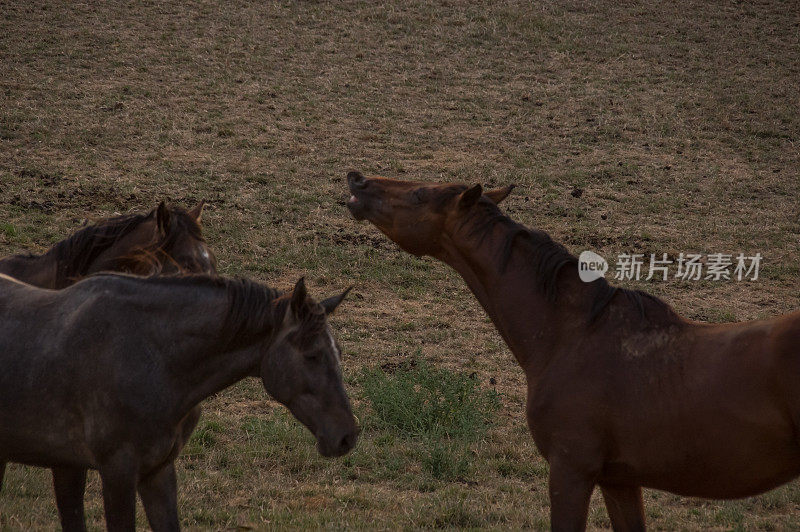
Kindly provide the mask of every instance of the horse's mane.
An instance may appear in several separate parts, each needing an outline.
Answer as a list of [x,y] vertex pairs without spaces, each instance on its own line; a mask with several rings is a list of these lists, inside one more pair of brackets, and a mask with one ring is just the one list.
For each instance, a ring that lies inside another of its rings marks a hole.
[[[227,307],[224,311],[223,332],[224,338],[223,342],[232,350],[247,345],[264,336],[265,331],[271,331],[282,323],[290,304],[292,293],[279,291],[257,282],[244,278],[230,278],[205,274],[190,274],[141,277],[127,274],[104,272],[91,275],[88,279],[100,278],[115,279],[128,279],[152,285],[172,287],[208,288],[225,291],[227,298]],[[300,326],[296,334],[307,337],[324,329],[326,323],[324,310],[318,305],[310,305],[307,298],[303,311],[300,315]]]
[[227,308],[222,329],[226,338],[225,343],[231,348],[242,347],[263,336],[265,330],[271,330],[281,322],[288,307],[289,299],[276,290],[256,282],[243,278],[227,278],[202,274],[155,278],[158,282],[182,285],[209,286],[223,289],[227,294]]
[[[92,263],[105,251],[133,231],[148,218],[149,214],[138,214],[134,213],[104,219],[80,230],[52,246],[45,254],[49,256],[59,265],[56,275],[55,286],[63,287],[80,278],[85,277]],[[187,234],[200,241],[204,240],[199,226],[186,210],[173,206],[170,210],[170,226],[164,238],[149,247],[138,250],[129,256],[120,258],[121,263],[133,265],[139,262],[157,263],[156,252],[171,249],[180,238]],[[20,258],[36,258],[33,254],[15,255]]]
[[[555,241],[545,232],[529,229],[505,216],[492,201],[482,197],[463,224],[469,224],[468,233],[471,238],[477,238],[482,242],[495,226],[501,225],[507,230],[500,257],[500,271],[505,272],[514,249],[525,253],[533,272],[533,277],[540,292],[551,302],[556,302],[558,295],[558,275],[564,267],[578,267],[578,259],[561,244]],[[620,294],[630,303],[637,307],[642,317],[646,317],[646,310],[659,311],[673,317],[677,316],[668,304],[659,298],[641,290],[633,290],[611,285],[604,277],[590,283],[596,287],[589,315],[589,323],[594,322],[610,304],[615,295]],[[525,246],[519,246],[518,242],[525,242]]]
[[[261,336],[267,328],[273,329],[282,323],[291,303],[292,292],[281,292],[254,281],[243,278],[226,278],[201,274],[175,277],[173,279],[188,279],[199,278],[225,288],[228,295],[228,309],[225,321],[225,329],[229,335],[229,343],[231,347],[244,345]],[[311,305],[307,297],[299,314],[299,327],[293,334],[293,340],[299,344],[323,331],[326,324],[325,312],[320,305]]]
[[59,265],[57,272],[56,286],[60,286],[69,280],[85,276],[89,267],[97,258],[101,254],[115,244],[118,240],[131,232],[145,220],[148,216],[134,213],[105,219],[82,229],[54,245],[46,254],[51,255]]

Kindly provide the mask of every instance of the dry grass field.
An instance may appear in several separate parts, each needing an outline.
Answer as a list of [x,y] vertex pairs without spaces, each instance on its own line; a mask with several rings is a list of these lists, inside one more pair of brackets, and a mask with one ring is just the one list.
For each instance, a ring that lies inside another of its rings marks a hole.
[[[759,280],[751,282],[628,282],[667,299],[683,316],[710,321],[749,320],[800,308],[800,21],[795,0],[750,2],[459,1],[378,3],[363,1],[34,2],[0,0],[0,254],[42,250],[94,218],[153,208],[163,198],[185,206],[205,198],[204,230],[225,275],[244,275],[286,290],[302,274],[318,298],[354,284],[354,292],[332,321],[345,354],[343,372],[364,432],[356,450],[344,459],[326,460],[316,455],[311,436],[253,380],[242,383],[205,402],[203,420],[179,461],[179,507],[184,527],[192,529],[331,528],[547,528],[547,465],[537,453],[524,423],[524,375],[460,278],[440,263],[402,253],[370,225],[353,221],[345,208],[347,169],[405,179],[519,185],[503,207],[515,220],[545,230],[575,253],[589,248],[610,259],[620,253],[760,253],[765,257]],[[800,483],[795,482],[759,497],[724,502],[682,498],[661,492],[646,491],[647,520],[652,529],[800,529]],[[399,382],[410,377],[468,387],[484,415],[471,434],[408,434],[379,417],[371,397],[409,398]],[[55,529],[58,522],[48,471],[11,464],[0,497],[0,530]],[[87,493],[89,526],[103,527],[99,480],[93,473]],[[600,495],[594,494],[588,526],[600,530],[610,526]],[[140,507],[138,525],[147,526]]]

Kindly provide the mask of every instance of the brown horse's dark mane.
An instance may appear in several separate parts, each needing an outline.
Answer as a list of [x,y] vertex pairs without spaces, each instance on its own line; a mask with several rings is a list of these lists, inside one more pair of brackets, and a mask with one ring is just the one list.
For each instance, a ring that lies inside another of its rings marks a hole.
[[[134,213],[105,219],[82,229],[51,247],[45,254],[53,258],[59,266],[56,275],[56,286],[66,286],[72,280],[86,276],[89,267],[101,254],[138,227],[149,215],[138,214]],[[133,254],[123,259],[126,264],[151,263],[153,267],[153,273],[158,273],[155,268],[158,263],[156,256],[159,251],[166,254],[165,250],[169,249],[181,238],[187,234],[200,241],[204,241],[200,227],[184,209],[173,206],[170,210],[170,229],[160,241],[151,246],[138,250]],[[32,254],[20,254],[18,258],[37,258]]]
[[[558,276],[562,269],[566,267],[578,269],[578,259],[561,244],[555,241],[545,232],[530,229],[514,221],[502,213],[493,202],[485,198],[481,198],[469,217],[463,221],[463,225],[471,224],[468,234],[472,238],[478,238],[481,243],[497,225],[502,225],[507,231],[500,256],[500,271],[505,272],[513,251],[518,248],[517,242],[527,242],[526,250],[533,272],[533,276],[541,293],[551,302],[556,302],[558,295]],[[635,305],[643,318],[647,316],[646,310],[651,310],[666,317],[673,318],[678,317],[668,304],[659,298],[641,290],[633,290],[611,285],[603,277],[592,283],[596,288],[589,315],[588,322],[593,323],[608,307],[615,295],[620,294],[631,304]]]
[[[61,286],[69,279],[85,276],[88,268],[97,257],[122,237],[133,231],[147,216],[136,214],[129,214],[107,219],[88,226],[52,246],[45,254],[54,258],[60,266],[57,271],[56,285]],[[36,256],[32,254],[21,255],[30,259]]]

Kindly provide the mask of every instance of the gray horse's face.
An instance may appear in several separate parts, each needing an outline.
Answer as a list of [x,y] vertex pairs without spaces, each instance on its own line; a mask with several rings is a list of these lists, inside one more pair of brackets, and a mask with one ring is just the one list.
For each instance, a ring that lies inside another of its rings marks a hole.
[[316,437],[320,454],[327,457],[344,455],[354,447],[359,431],[343,384],[340,363],[340,350],[327,323],[326,315],[332,312],[345,296],[346,292],[317,304],[306,295],[302,278],[295,287],[280,336],[273,341],[261,364],[260,375],[265,388],[271,396],[289,408],[293,415],[309,429]]

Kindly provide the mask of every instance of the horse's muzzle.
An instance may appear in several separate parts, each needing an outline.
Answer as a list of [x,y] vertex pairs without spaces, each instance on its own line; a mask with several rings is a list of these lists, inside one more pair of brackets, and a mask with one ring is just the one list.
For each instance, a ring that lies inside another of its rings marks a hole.
[[332,437],[321,435],[317,440],[317,447],[320,454],[325,457],[337,457],[345,455],[355,447],[360,430],[357,426],[353,429]]

